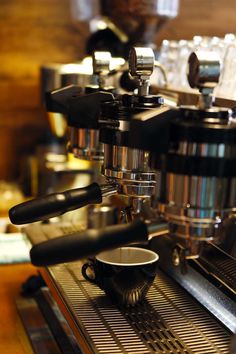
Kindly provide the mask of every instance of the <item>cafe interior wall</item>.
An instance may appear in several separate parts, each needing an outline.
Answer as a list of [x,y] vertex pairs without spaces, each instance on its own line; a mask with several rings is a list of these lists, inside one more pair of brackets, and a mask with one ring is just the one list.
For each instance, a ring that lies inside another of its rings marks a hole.
[[[76,23],[71,17],[69,0],[0,0],[0,7],[0,180],[17,180],[19,174],[21,157],[33,151],[35,144],[47,127],[47,119],[40,103],[39,76],[39,69],[40,65],[51,62],[59,62],[64,63],[74,61],[82,58],[84,54],[84,46],[89,34],[88,27],[85,23]],[[235,19],[236,7],[236,0],[230,0],[224,2],[217,0],[180,0],[180,12],[177,18],[169,22],[156,39],[157,44],[161,43],[162,39],[191,39],[193,35],[221,36],[230,32],[236,33],[236,23]]]

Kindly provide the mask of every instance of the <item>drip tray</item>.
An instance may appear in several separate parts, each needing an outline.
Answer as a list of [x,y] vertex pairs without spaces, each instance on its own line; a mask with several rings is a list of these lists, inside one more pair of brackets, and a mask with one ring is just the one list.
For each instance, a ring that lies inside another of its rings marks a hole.
[[134,308],[122,309],[115,307],[99,288],[83,279],[81,275],[81,264],[78,262],[65,265],[60,265],[41,270],[42,274],[68,322],[84,353],[102,353],[107,354],[124,353],[164,353],[168,354],[173,353],[209,353],[229,353],[229,346],[231,334],[197,302],[175,282],[163,273],[159,272],[153,285],[149,291],[145,301]]

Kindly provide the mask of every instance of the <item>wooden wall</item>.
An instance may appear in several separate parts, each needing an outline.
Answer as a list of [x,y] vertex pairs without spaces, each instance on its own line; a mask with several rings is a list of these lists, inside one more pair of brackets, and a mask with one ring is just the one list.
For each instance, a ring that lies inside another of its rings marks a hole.
[[36,141],[41,135],[47,124],[46,116],[40,105],[39,74],[39,65],[50,62],[69,62],[83,57],[85,39],[88,34],[86,25],[75,25],[71,20],[69,5],[69,0],[0,0],[0,7],[0,179],[12,179],[19,173],[20,159],[26,152],[31,152]]
[[225,1],[219,0],[180,0],[180,12],[178,17],[172,21],[159,37],[159,41],[164,38],[171,39],[191,39],[194,35],[211,36],[224,36],[225,33],[236,33],[236,23],[235,19],[236,5],[236,0],[229,0]]
[[[0,7],[0,179],[11,179],[18,175],[21,156],[26,153],[32,151],[35,142],[47,125],[45,115],[40,106],[39,87],[39,65],[50,62],[69,62],[83,57],[85,40],[88,36],[88,29],[86,25],[73,23],[70,15],[69,0],[0,0]],[[236,32],[236,22],[234,18],[236,11],[236,0],[228,0],[224,2],[219,0],[180,0],[181,4],[179,17],[168,24],[157,39],[158,43],[164,38],[178,39],[182,38],[189,39],[195,34],[223,36],[227,32]]]

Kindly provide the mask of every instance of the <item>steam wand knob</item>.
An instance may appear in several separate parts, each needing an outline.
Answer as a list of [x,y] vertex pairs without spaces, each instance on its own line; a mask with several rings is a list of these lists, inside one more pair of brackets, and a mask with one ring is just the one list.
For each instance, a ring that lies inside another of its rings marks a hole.
[[92,56],[93,70],[94,75],[97,75],[99,88],[100,89],[102,90],[105,86],[105,77],[109,74],[110,70],[111,58],[111,53],[107,51],[95,51]]
[[213,98],[212,93],[219,80],[220,72],[221,71],[220,58],[216,52],[203,50],[198,50],[198,51],[191,53],[188,60],[188,71],[187,75],[190,87],[193,88],[198,88],[200,92],[199,107],[201,109],[208,109],[212,106],[213,102]]
[[150,76],[152,75],[154,68],[155,59],[153,50],[151,48],[139,47],[132,47],[129,53],[129,67],[130,75],[138,79],[138,95],[141,96],[145,96],[149,94]]

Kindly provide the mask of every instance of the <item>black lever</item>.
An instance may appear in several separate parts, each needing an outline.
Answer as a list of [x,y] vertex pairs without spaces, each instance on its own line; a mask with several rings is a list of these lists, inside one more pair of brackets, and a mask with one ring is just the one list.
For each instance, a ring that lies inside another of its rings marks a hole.
[[132,223],[109,226],[103,229],[90,229],[85,232],[73,234],[52,239],[36,245],[31,248],[30,255],[32,264],[39,266],[46,266],[78,260],[85,257],[94,255],[102,251],[129,244],[148,241],[148,230],[146,224],[139,220]]
[[114,97],[112,93],[101,91],[97,92],[81,96],[77,98],[70,100],[69,105],[68,116],[67,114],[68,120],[68,125],[73,127],[89,129],[98,129],[99,127],[98,121],[100,116],[101,107],[101,103],[108,101],[113,101]]
[[12,223],[18,225],[37,221],[46,220],[52,217],[57,216],[69,211],[77,209],[89,204],[97,204],[102,202],[102,198],[103,194],[100,186],[96,183],[93,183],[87,187],[74,189],[69,190],[59,193],[50,194],[44,197],[34,199],[20,204],[13,207],[9,210],[9,217]]
[[46,105],[47,111],[63,113],[67,116],[68,121],[68,125],[73,127],[89,129],[98,129],[98,120],[101,108],[101,103],[110,100],[114,100],[113,94],[109,92],[105,92],[101,91],[85,95],[81,93],[81,88],[75,85],[71,85],[51,92],[46,93]]
[[133,115],[133,119],[131,120],[130,127],[129,142],[131,147],[138,148],[144,150],[151,151],[155,152],[159,154],[165,154],[168,152],[170,141],[170,129],[172,121],[177,117],[178,113],[177,109],[173,108],[163,105],[163,106],[156,108],[145,110],[143,112]]
[[45,98],[46,108],[48,112],[54,112],[67,114],[68,112],[70,100],[74,98],[75,99],[81,96],[82,94],[82,88],[78,86],[74,85],[70,85],[65,87],[48,92],[45,93]]

